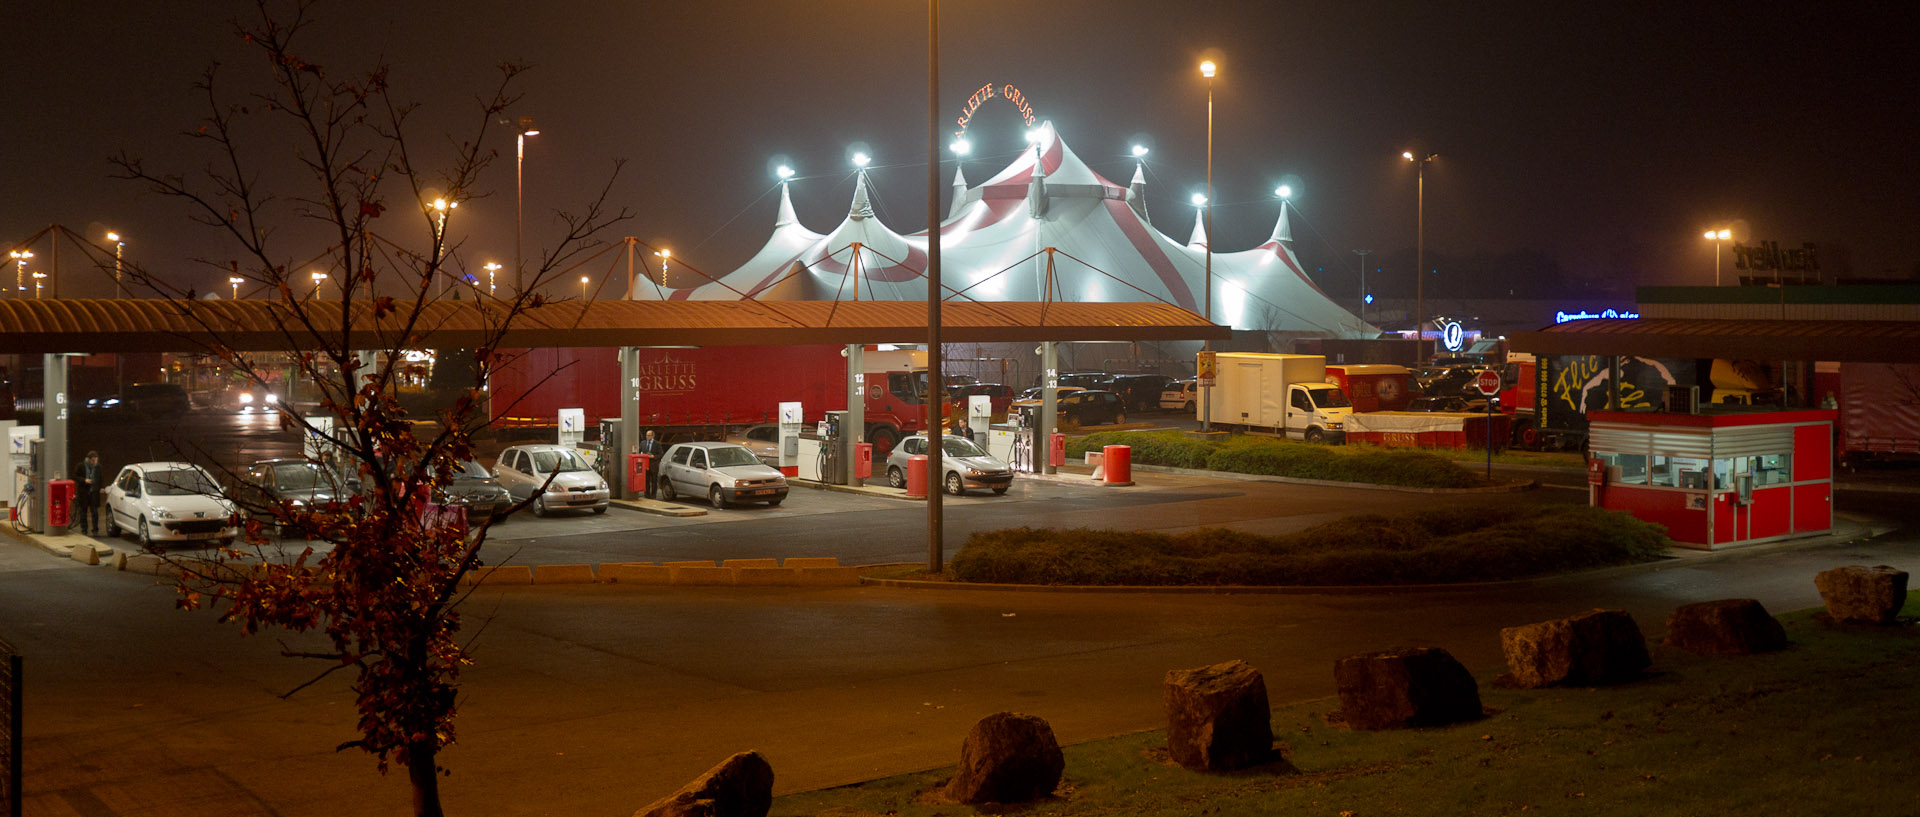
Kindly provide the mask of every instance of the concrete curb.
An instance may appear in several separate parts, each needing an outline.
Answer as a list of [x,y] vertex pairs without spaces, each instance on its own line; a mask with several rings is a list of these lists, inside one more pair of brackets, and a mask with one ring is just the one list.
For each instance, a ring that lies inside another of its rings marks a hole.
[[[928,590],[1085,593],[1232,594],[1305,595],[1391,595],[1404,593],[1477,592],[1489,589],[1544,585],[1624,574],[1649,573],[1783,550],[1817,547],[1876,537],[1896,528],[1868,518],[1836,515],[1835,531],[1825,535],[1712,551],[1669,550],[1670,555],[1654,562],[1598,568],[1580,572],[1501,581],[1452,584],[1337,586],[1108,586],[997,584],[860,577],[861,585]],[[893,563],[862,566],[867,569],[919,563]]]
[[707,509],[647,498],[615,499],[610,501],[611,507],[654,515],[672,517],[692,517],[703,516],[708,513]]

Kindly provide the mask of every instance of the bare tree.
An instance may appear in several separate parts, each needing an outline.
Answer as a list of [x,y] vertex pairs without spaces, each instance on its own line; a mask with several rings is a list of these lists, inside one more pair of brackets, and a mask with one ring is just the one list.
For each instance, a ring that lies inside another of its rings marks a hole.
[[[434,171],[410,150],[409,105],[396,101],[385,64],[349,75],[307,59],[295,45],[312,21],[312,2],[299,0],[284,10],[256,0],[257,17],[234,28],[272,77],[256,91],[228,92],[216,65],[195,86],[205,97],[209,116],[190,136],[213,156],[206,169],[190,175],[159,172],[127,153],[113,159],[119,175],[183,204],[194,220],[226,235],[238,250],[233,260],[195,259],[278,293],[267,306],[288,353],[282,363],[215,341],[204,350],[261,387],[284,364],[319,393],[318,409],[281,404],[281,426],[325,441],[313,460],[339,481],[332,502],[303,505],[266,502],[255,486],[232,484],[226,494],[246,515],[245,539],[199,564],[178,563],[181,607],[210,607],[249,633],[272,629],[321,635],[325,648],[282,647],[286,654],[325,662],[310,684],[338,670],[352,670],[360,737],[342,744],[374,754],[382,773],[395,760],[409,771],[416,815],[441,815],[436,754],[455,739],[456,690],[461,672],[471,661],[460,634],[463,578],[479,565],[490,521],[473,530],[448,518],[434,499],[473,452],[473,433],[485,427],[483,389],[488,373],[502,362],[501,338],[518,321],[546,306],[536,292],[610,226],[630,216],[604,204],[613,178],[578,215],[560,214],[566,230],[556,248],[529,269],[530,287],[497,301],[478,288],[464,304],[439,301],[434,294],[459,263],[434,210],[419,204],[432,189],[456,201],[477,189],[496,152],[484,147],[490,129],[512,109],[520,66],[501,65],[499,82],[480,102],[470,138],[453,140],[453,157]],[[457,318],[470,324],[477,315],[484,339],[473,347],[475,381],[436,412],[435,422],[416,424],[395,395],[406,353],[426,334]],[[136,265],[127,278],[158,296],[205,337],[229,331],[193,292]],[[269,525],[306,534],[331,546],[275,559],[265,533]],[[302,296],[296,275],[318,265],[337,281],[338,301]],[[292,166],[274,161],[294,144]]]

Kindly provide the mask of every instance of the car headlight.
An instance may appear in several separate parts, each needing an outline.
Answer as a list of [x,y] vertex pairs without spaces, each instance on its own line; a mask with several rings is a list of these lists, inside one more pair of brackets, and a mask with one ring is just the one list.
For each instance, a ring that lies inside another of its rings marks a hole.
[[976,468],[968,468],[966,473],[970,476],[977,477],[985,476],[989,473]]
[[243,393],[239,395],[239,402],[244,405],[252,404],[254,401],[253,395],[249,393]]
[[171,519],[175,518],[172,512],[164,508],[160,508],[156,507],[151,509],[151,514],[154,519]]

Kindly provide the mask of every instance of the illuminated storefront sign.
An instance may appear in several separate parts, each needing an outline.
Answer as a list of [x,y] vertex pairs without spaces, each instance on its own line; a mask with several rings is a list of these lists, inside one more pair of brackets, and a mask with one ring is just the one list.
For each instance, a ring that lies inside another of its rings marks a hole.
[[1778,242],[1764,241],[1752,246],[1735,244],[1732,250],[1735,257],[1735,265],[1738,270],[1769,271],[1773,270],[1807,272],[1818,271],[1817,246],[1811,243],[1803,243],[1802,248],[1782,250]]
[[982,86],[970,96],[961,114],[956,121],[960,129],[953,134],[957,137],[964,135],[971,118],[980,106],[992,98],[1003,98],[1015,106],[1026,125],[1030,127],[1038,123],[1030,103],[1019,89],[1009,84],[996,87],[992,82]]
[[1450,320],[1442,329],[1442,344],[1445,349],[1452,352],[1460,352],[1465,346],[1465,331],[1461,324]]
[[1584,311],[1570,313],[1562,311],[1556,312],[1555,323],[1559,324],[1578,320],[1601,319],[1636,319],[1640,317],[1639,313],[1612,309],[1606,309],[1599,313],[1595,313]]

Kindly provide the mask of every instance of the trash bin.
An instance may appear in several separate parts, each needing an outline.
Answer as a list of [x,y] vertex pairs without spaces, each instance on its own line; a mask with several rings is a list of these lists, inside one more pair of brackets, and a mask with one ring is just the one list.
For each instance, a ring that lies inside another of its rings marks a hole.
[[927,496],[928,487],[927,462],[927,455],[911,455],[908,461],[905,490],[908,497],[919,498]]
[[1102,451],[1105,482],[1110,483],[1131,483],[1130,464],[1130,446],[1124,445],[1105,445]]

